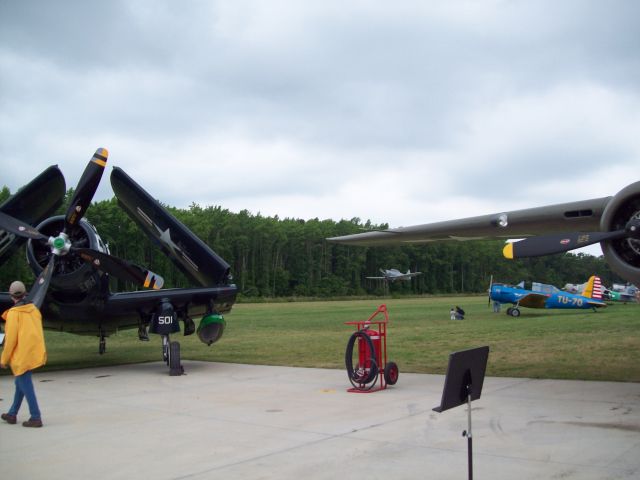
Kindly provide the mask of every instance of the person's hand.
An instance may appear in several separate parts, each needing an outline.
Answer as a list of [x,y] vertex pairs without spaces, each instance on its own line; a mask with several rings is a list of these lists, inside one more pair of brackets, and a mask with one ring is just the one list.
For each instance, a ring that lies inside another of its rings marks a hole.
[[7,368],[7,365],[5,364],[0,364],[0,368],[5,369]]

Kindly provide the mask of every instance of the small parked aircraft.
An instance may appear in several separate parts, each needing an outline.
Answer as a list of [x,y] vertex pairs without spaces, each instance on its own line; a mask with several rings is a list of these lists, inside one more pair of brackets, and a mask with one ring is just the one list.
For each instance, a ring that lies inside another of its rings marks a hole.
[[394,269],[379,269],[383,276],[370,276],[365,278],[370,279],[377,279],[394,282],[397,280],[410,281],[414,277],[419,275],[423,272],[411,272],[409,268],[406,273],[401,273],[398,269],[392,268]]
[[606,289],[605,295],[608,295],[610,300],[624,302],[640,302],[640,291],[637,286],[629,284],[624,285],[622,284],[616,284],[614,283],[610,289]]
[[606,307],[606,303],[601,300],[602,296],[599,278],[593,275],[586,284],[584,291],[582,295],[562,291],[550,285],[536,284],[536,291],[522,288],[523,283],[517,286],[491,282],[489,290],[489,300],[501,303],[509,303],[514,305],[506,310],[507,315],[515,317],[521,316],[519,307],[555,309],[584,309]]
[[[602,298],[607,301],[620,302],[626,303],[631,302],[639,302],[638,293],[638,289],[636,286],[628,284],[627,285],[617,284],[614,283],[611,288],[602,287]],[[562,289],[570,293],[582,294],[587,284],[572,284],[568,283]]]

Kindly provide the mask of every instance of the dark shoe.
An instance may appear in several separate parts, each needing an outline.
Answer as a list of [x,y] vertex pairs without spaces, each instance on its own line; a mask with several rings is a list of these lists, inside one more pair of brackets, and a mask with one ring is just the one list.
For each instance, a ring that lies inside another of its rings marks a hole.
[[1,413],[1,418],[9,424],[16,424],[17,420],[17,418],[15,415],[11,415],[7,413],[3,413],[2,415]]
[[38,428],[43,426],[43,424],[41,420],[39,419],[35,420],[31,419],[22,423],[23,427],[29,427]]

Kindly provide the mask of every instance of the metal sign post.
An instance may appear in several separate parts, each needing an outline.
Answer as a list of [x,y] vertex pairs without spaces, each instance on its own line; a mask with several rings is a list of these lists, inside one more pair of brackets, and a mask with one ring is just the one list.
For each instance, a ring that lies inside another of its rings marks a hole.
[[468,452],[468,479],[473,480],[472,440],[471,402],[480,398],[484,379],[489,351],[489,346],[484,346],[473,349],[451,353],[449,357],[449,362],[440,406],[432,409],[439,413],[466,403],[468,412],[468,429],[463,432],[463,436],[467,436]]

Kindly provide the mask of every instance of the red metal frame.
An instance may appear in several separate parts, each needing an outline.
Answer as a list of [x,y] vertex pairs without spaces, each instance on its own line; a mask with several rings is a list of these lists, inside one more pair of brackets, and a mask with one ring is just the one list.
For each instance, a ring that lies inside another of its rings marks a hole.
[[[345,322],[345,325],[354,325],[357,332],[366,328],[376,328],[380,338],[380,348],[376,352],[376,361],[379,368],[379,381],[378,385],[370,389],[365,389],[351,388],[346,391],[356,393],[370,393],[386,389],[387,385],[384,377],[384,373],[387,363],[386,329],[389,319],[386,304],[382,304],[378,308],[367,320],[363,321]],[[384,320],[372,321],[379,314],[384,314]]]

